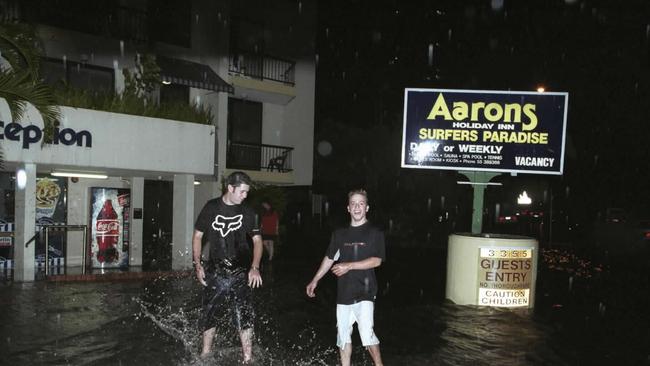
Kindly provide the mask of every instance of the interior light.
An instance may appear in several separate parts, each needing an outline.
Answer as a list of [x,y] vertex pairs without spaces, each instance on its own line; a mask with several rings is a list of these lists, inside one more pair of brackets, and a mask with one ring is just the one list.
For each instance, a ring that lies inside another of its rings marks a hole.
[[63,177],[89,178],[94,179],[106,179],[109,177],[105,174],[97,173],[93,173],[71,172],[56,172],[56,171],[51,173],[52,176]]
[[171,81],[164,80],[163,79],[162,84],[166,85],[170,85],[171,83]]
[[195,179],[194,184],[195,185],[199,185],[202,183],[200,181],[196,181]]
[[27,179],[26,173],[24,169],[19,169],[16,174],[16,182],[18,189],[23,189],[26,187]]

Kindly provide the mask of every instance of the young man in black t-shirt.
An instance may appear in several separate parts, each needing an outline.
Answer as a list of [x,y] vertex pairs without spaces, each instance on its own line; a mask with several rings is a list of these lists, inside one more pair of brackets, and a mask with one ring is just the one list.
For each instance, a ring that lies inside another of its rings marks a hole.
[[[248,194],[251,183],[250,177],[242,172],[234,172],[226,179],[227,192],[221,197],[208,201],[197,218],[193,239],[193,260],[197,279],[204,286],[203,295],[203,312],[199,322],[203,340],[201,356],[210,355],[218,317],[230,309],[233,323],[239,331],[243,354],[243,360],[245,364],[252,362],[252,336],[253,322],[252,289],[263,285],[259,269],[263,249],[260,231],[255,222],[255,214],[253,210],[242,204]],[[248,244],[251,238],[254,245]]]
[[351,337],[353,323],[357,322],[360,337],[363,344],[368,350],[375,365],[382,365],[379,342],[374,332],[374,302],[377,291],[377,283],[374,271],[385,259],[385,251],[384,234],[368,222],[366,216],[369,209],[367,197],[367,193],[363,190],[353,190],[348,195],[348,204],[347,208],[351,218],[350,226],[335,231],[332,235],[329,246],[320,266],[312,280],[306,287],[306,292],[309,297],[315,297],[315,290],[319,281],[330,269],[338,277],[337,284],[337,345],[340,350],[341,362],[343,366],[349,366],[352,352]]

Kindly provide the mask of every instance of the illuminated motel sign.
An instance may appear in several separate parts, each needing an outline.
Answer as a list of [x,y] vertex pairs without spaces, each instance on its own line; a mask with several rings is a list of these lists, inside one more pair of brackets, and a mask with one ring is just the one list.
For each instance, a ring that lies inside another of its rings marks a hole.
[[[490,179],[499,173],[521,173],[559,175],[563,174],[568,98],[568,92],[535,92],[437,89],[406,89],[404,97],[404,113],[401,158],[401,168],[456,170],[470,179],[468,183],[474,185],[474,202],[471,234],[452,234],[448,243],[447,298],[458,304],[501,307],[532,307],[534,302],[535,282],[538,253],[536,239],[522,237],[518,238],[491,234],[481,234],[483,192]],[[524,191],[519,198],[520,204],[531,204],[531,198]],[[477,266],[469,271],[467,266]]]
[[568,96],[566,92],[533,92],[433,89],[406,89],[405,94],[401,167],[413,168],[546,174],[562,174],[563,168]]

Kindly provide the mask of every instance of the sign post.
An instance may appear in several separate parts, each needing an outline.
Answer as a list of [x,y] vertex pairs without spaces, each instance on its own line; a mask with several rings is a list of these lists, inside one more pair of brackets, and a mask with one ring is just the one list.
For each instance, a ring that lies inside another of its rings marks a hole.
[[543,92],[433,89],[405,89],[404,116],[401,164],[403,168],[455,170],[469,179],[458,184],[470,184],[473,188],[472,233],[450,236],[448,246],[447,297],[457,303],[483,306],[532,307],[534,298],[534,282],[537,259],[537,241],[533,238],[500,236],[498,242],[493,241],[495,234],[481,234],[485,186],[501,184],[489,181],[501,173],[516,175],[520,173],[559,175],[563,174],[568,92]]
[[497,183],[490,183],[490,180],[499,174],[495,173],[481,171],[475,172],[466,172],[462,171],[458,173],[466,176],[469,180],[468,184],[471,184],[473,189],[473,202],[472,225],[472,233],[477,234],[482,231],[482,225],[484,201],[484,192],[486,187],[491,184],[499,184]]
[[485,186],[490,185],[490,179],[501,173],[517,174],[521,173],[562,175],[563,169],[568,93],[433,89],[405,89],[401,166],[405,168],[455,170],[468,178],[469,182],[458,182],[472,185],[474,192],[473,206],[472,233],[480,233],[482,229],[483,198]]

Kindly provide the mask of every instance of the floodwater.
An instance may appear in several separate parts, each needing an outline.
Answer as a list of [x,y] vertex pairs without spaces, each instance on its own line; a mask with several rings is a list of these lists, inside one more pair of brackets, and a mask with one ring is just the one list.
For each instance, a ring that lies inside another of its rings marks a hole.
[[[634,256],[609,263],[599,263],[577,255],[571,249],[544,249],[538,276],[536,306],[529,311],[455,305],[444,299],[446,253],[443,248],[397,248],[388,246],[388,261],[377,271],[380,288],[375,310],[376,332],[381,341],[381,351],[386,365],[650,365],[650,333],[648,261]],[[218,327],[214,355],[206,362],[197,361],[201,341],[196,326],[199,313],[199,284],[190,276],[168,276],[151,280],[85,283],[5,283],[0,287],[0,365],[236,365],[241,358],[237,335],[226,320]],[[330,274],[321,282],[315,299],[306,298],[303,290],[319,264],[326,242],[297,242],[280,246],[275,260],[263,268],[264,287],[255,291],[257,317],[254,352],[257,365],[336,365],[339,353],[335,346],[335,280]],[[353,336],[353,361],[355,365],[372,365],[355,332]]]

